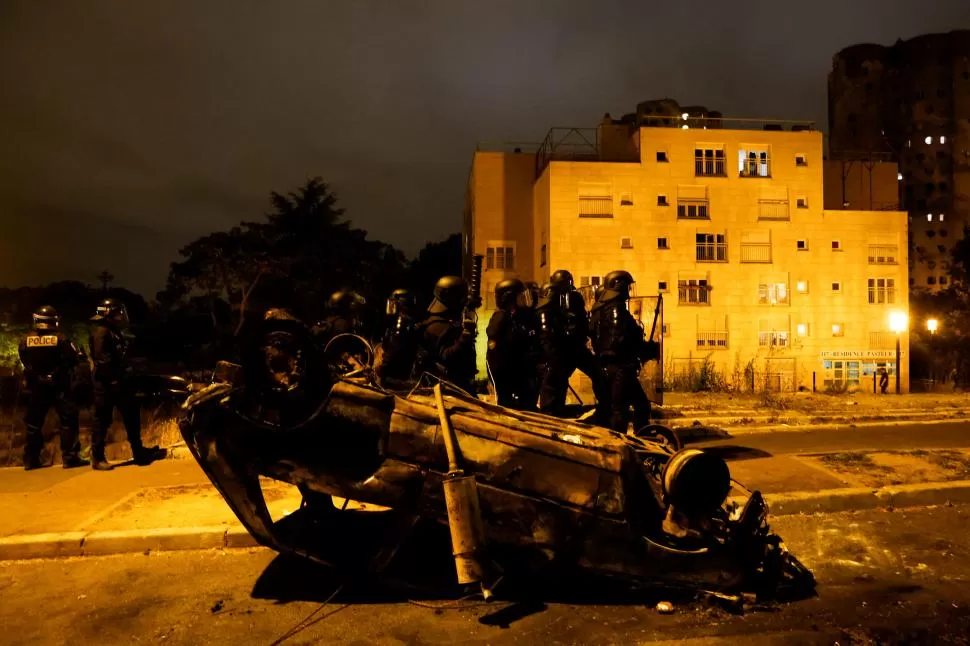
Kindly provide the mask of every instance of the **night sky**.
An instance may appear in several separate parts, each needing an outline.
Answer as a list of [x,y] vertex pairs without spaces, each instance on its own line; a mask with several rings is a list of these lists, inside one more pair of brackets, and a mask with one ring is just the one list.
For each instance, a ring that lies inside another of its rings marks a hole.
[[640,101],[668,96],[736,116],[826,120],[826,77],[835,51],[858,42],[890,43],[924,33],[970,27],[969,0],[848,0],[716,2],[712,1],[436,0],[246,2],[239,0],[0,1],[0,285],[15,286],[71,278],[93,283],[99,270],[110,269],[120,285],[154,296],[180,246],[205,233],[257,218],[266,210],[269,190],[289,190],[316,174],[332,184],[354,224],[412,254],[425,243],[459,230],[465,182],[476,141],[539,141],[550,126],[594,126],[606,110],[618,117]]

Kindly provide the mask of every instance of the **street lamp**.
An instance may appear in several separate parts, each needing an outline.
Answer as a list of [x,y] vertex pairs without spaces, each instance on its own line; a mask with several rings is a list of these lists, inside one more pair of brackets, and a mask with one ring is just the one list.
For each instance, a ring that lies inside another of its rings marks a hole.
[[908,325],[908,318],[906,312],[895,311],[890,313],[889,318],[890,329],[896,333],[896,359],[895,363],[896,381],[896,394],[901,394],[900,382],[901,364],[901,350],[900,346],[901,342],[901,333],[907,329]]
[[937,319],[931,319],[928,319],[926,323],[928,331],[934,336],[938,328],[939,323]]

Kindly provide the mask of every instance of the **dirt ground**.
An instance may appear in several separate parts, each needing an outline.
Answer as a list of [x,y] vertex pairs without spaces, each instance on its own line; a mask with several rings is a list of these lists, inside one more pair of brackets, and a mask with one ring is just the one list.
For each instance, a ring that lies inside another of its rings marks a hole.
[[808,456],[801,459],[835,473],[850,485],[876,488],[885,486],[941,482],[970,479],[970,450],[924,450],[833,453],[819,456]]

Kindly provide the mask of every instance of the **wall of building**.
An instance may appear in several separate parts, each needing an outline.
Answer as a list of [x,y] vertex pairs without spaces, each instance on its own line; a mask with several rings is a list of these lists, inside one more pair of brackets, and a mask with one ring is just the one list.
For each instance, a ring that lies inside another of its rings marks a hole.
[[900,206],[899,196],[900,184],[898,177],[898,165],[891,161],[871,161],[859,159],[838,160],[828,159],[823,162],[824,209],[832,210],[844,209],[857,210],[899,210]]
[[[642,163],[551,162],[536,185],[537,193],[549,191],[549,269],[569,268],[581,285],[616,269],[628,269],[637,280],[637,294],[664,294],[664,316],[669,335],[665,339],[665,370],[678,370],[708,358],[726,375],[753,360],[763,373],[770,358],[772,371],[786,373],[791,386],[811,387],[813,371],[819,386],[835,369],[821,353],[838,353],[860,362],[869,357],[889,358],[888,315],[892,309],[906,310],[906,214],[899,212],[824,211],[822,140],[819,132],[779,132],[643,128],[641,136]],[[724,177],[696,177],[694,150],[704,144],[724,147],[727,170]],[[771,177],[739,177],[738,150],[769,150]],[[698,263],[697,234],[724,235],[724,261]],[[679,303],[678,282],[704,279],[710,287],[708,305]],[[612,217],[580,217],[582,197],[609,194],[613,197]],[[894,304],[868,304],[868,278],[895,280]],[[678,199],[706,195],[710,219],[678,218]],[[771,305],[759,303],[760,285],[784,285],[787,303]],[[893,248],[894,265],[869,265],[870,244]],[[785,332],[790,342],[787,348],[760,347],[761,332]],[[698,333],[706,340],[727,339],[722,346],[698,350]],[[902,377],[908,382],[907,360],[904,356]],[[805,325],[805,335],[796,338],[799,324]],[[657,203],[660,195],[666,196],[667,207]],[[664,152],[667,162],[657,160],[657,152]],[[833,336],[832,326],[838,324],[840,336]],[[797,207],[796,198],[804,198],[804,208]],[[788,219],[782,219],[786,200]],[[663,249],[657,239],[667,240]]]

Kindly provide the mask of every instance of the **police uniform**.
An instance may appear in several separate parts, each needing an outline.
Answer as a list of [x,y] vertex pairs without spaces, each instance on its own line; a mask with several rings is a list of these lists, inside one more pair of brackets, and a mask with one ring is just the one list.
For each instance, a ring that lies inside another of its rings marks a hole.
[[540,338],[546,365],[540,393],[540,409],[544,414],[563,415],[570,378],[577,369],[589,377],[598,400],[603,390],[603,378],[596,361],[587,346],[589,335],[589,324],[583,297],[573,286],[573,280],[569,271],[559,270],[552,275],[549,291],[539,312]]
[[354,292],[347,290],[340,290],[331,294],[326,309],[331,313],[311,329],[320,346],[324,347],[335,337],[342,334],[359,334],[361,325],[356,312],[364,303],[364,299]]
[[534,364],[529,364],[532,357],[530,331],[528,327],[528,313],[531,309],[531,294],[522,282],[515,278],[499,282],[495,290],[496,302],[499,308],[493,313],[486,330],[488,340],[486,358],[489,370],[494,381],[498,404],[505,407],[522,410],[536,409],[536,399],[532,376],[535,371]]
[[400,289],[394,291],[387,303],[385,332],[382,338],[382,357],[376,371],[380,383],[388,387],[403,385],[410,381],[419,345],[417,322],[414,317],[415,301],[414,297],[408,290]]
[[639,381],[639,373],[643,362],[657,359],[657,344],[644,338],[644,331],[628,310],[629,287],[634,281],[628,272],[612,272],[606,277],[605,286],[593,314],[593,344],[597,358],[604,372],[608,388],[608,396],[604,398],[599,414],[602,419],[608,416],[610,428],[618,432],[627,432],[632,406],[634,429],[640,429],[650,423],[650,402]]
[[59,318],[53,308],[46,306],[34,314],[34,326],[25,338],[21,340],[18,350],[30,396],[25,415],[26,437],[23,459],[25,470],[40,467],[40,454],[44,446],[43,425],[51,406],[55,409],[61,426],[60,439],[63,467],[69,468],[88,464],[79,458],[80,453],[78,408],[72,394],[72,382],[75,368],[85,357],[67,336],[58,330]]
[[470,394],[475,394],[474,380],[477,373],[475,341],[477,332],[474,319],[464,316],[464,309],[468,301],[467,286],[460,277],[449,276],[439,280],[435,288],[435,298],[428,310],[429,317],[418,326],[419,347],[415,368],[416,376],[427,373],[452,383]]
[[92,320],[90,339],[90,349],[94,366],[93,374],[94,412],[92,435],[92,467],[98,470],[108,470],[112,467],[105,458],[105,444],[115,408],[120,411],[134,460],[137,464],[144,465],[160,457],[160,450],[156,447],[145,448],[141,440],[140,409],[133,393],[129,392],[124,383],[128,368],[126,358],[129,343],[122,333],[122,325],[127,322],[127,313],[123,305],[113,299],[107,299],[98,306],[96,315]]

